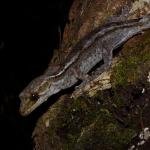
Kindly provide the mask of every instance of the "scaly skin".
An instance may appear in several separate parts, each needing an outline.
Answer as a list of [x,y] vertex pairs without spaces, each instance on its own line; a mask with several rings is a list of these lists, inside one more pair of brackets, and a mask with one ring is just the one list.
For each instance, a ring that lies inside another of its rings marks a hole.
[[29,114],[47,100],[48,98],[64,89],[69,88],[73,86],[77,83],[79,79],[85,82],[86,78],[90,70],[100,61],[104,60],[104,64],[93,73],[98,75],[106,70],[111,65],[112,59],[112,54],[113,50],[125,43],[129,39],[134,36],[150,28],[150,15],[147,15],[142,18],[120,22],[114,22],[107,24],[102,27],[99,27],[87,35],[78,43],[74,47],[64,63],[56,72],[51,75],[46,73],[40,76],[35,79],[21,92],[19,96],[21,100],[20,111],[21,115],[25,116]]

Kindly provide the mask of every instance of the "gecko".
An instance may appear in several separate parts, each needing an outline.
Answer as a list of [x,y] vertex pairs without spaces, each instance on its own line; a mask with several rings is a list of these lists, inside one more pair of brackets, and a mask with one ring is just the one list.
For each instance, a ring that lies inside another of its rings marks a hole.
[[[70,53],[62,64],[57,70],[52,72],[48,71],[48,73],[44,73],[31,81],[23,90],[19,95],[21,101],[20,106],[20,112],[22,116],[27,116],[32,112],[39,107],[52,96],[58,93],[63,90],[73,87],[80,81],[81,81],[79,88],[83,86],[92,79],[99,75],[110,67],[112,62],[113,55],[113,51],[124,44],[128,40],[134,36],[141,33],[146,30],[150,29],[150,15],[146,15],[142,17],[137,19],[131,19],[129,20],[106,23],[105,25],[97,27],[96,29],[92,31],[80,40],[72,49]],[[97,64],[102,61],[104,63],[97,68],[91,73],[89,73]],[[50,68],[47,69],[50,70]]]

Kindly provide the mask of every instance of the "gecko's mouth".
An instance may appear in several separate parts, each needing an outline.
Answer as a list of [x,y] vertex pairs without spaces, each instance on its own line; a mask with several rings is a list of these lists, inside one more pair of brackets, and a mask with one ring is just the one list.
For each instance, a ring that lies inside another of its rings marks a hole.
[[27,109],[27,111],[22,111],[20,108],[20,113],[22,116],[26,116],[30,113]]
[[33,111],[32,107],[28,107],[30,106],[34,106],[35,103],[31,101],[28,101],[28,104],[27,102],[25,106],[25,104],[21,102],[20,106],[20,110],[19,110],[21,115],[23,116],[27,116],[29,114]]
[[33,112],[35,109],[39,107],[42,103],[46,101],[48,97],[47,97],[46,93],[45,95],[42,95],[36,102],[30,99],[22,99],[20,106],[20,113],[22,116],[26,116]]

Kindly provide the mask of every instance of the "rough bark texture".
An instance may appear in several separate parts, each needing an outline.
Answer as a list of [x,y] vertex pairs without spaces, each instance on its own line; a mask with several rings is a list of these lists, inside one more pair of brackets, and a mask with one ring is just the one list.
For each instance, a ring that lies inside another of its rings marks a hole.
[[[106,72],[102,74],[94,81],[84,88],[85,93],[78,93],[78,98],[72,99],[67,95],[62,95],[39,119],[33,133],[33,138],[35,145],[35,149],[42,150],[96,150],[102,149],[103,150],[114,150],[131,149],[135,147],[139,149],[146,149],[150,143],[149,136],[150,116],[150,31],[146,31],[146,32],[131,39],[120,49],[119,55],[114,59],[112,68],[111,68]],[[69,19],[70,23],[66,25],[63,36],[63,40],[60,49],[56,51],[55,55],[50,65],[53,64],[60,64],[67,55],[75,44],[85,35],[96,27],[105,23],[111,16],[118,15],[125,6],[128,6],[129,18],[136,18],[148,13],[150,9],[150,4],[149,0],[136,0],[138,1],[124,0],[75,0],[70,10]],[[145,144],[141,144],[142,139],[138,136],[142,130],[146,140]]]

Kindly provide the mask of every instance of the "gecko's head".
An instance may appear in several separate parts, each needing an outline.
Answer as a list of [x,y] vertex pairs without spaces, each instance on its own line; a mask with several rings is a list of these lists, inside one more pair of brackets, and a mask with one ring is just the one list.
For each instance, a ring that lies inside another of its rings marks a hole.
[[21,100],[20,108],[20,112],[22,116],[26,116],[32,112],[34,110],[40,105],[44,102],[52,95],[58,92],[60,90],[58,90],[56,85],[53,79],[49,78],[46,78],[45,76],[42,76],[35,78],[20,94],[19,97]]

